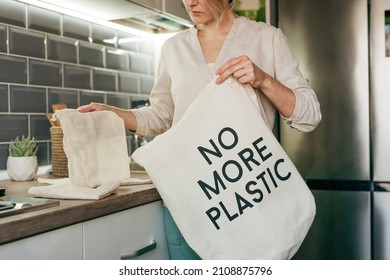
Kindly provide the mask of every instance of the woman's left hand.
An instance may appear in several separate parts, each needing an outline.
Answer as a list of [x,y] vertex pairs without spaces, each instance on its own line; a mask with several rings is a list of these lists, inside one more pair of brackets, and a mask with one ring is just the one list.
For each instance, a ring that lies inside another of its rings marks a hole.
[[262,92],[277,109],[282,116],[289,118],[292,114],[294,110],[296,101],[294,92],[285,86],[258,67],[245,55],[243,55],[229,60],[220,67],[215,74],[220,76],[216,80],[216,84],[221,84],[232,75],[238,82],[245,84],[249,84],[254,88],[261,89]]
[[250,60],[248,56],[245,55],[230,59],[226,62],[216,71],[216,75],[220,76],[216,80],[217,85],[222,83],[231,76],[232,76],[242,84],[249,84],[255,88],[259,87],[264,80],[267,74],[258,67]]

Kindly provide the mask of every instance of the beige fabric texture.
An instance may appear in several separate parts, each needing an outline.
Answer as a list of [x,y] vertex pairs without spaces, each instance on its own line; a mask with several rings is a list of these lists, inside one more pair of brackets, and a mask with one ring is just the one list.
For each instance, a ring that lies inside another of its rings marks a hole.
[[134,160],[145,168],[159,192],[179,229],[188,243],[202,259],[290,259],[298,250],[312,224],[315,214],[315,206],[314,197],[303,179],[262,118],[258,107],[250,96],[256,94],[249,85],[241,85],[232,78],[217,86],[213,79],[194,101],[181,120],[169,130],[135,151],[132,156]]
[[65,178],[52,180],[48,179],[38,178],[38,182],[42,183],[51,184],[48,186],[38,186],[29,188],[28,193],[34,197],[38,197],[60,199],[66,199],[89,200],[98,200],[110,195],[117,190],[120,185],[120,181],[114,181],[103,184],[95,188],[86,187],[82,187],[73,185],[69,182],[69,178]]
[[52,179],[44,178],[37,178],[39,183],[47,184],[49,185],[31,187],[28,191],[29,194],[35,197],[63,199],[93,200],[98,200],[105,197],[110,195],[116,191],[120,186],[124,187],[140,185],[151,184],[151,179],[146,179],[130,178],[124,181],[115,181],[103,184],[95,188],[84,187],[76,186],[71,184],[69,178]]
[[68,159],[68,169],[70,182],[77,186],[94,188],[106,183],[117,181],[123,181],[130,178],[130,172],[129,159],[126,140],[126,132],[123,120],[113,112],[107,111],[99,111],[87,113],[81,113],[73,109],[64,109],[56,112],[53,117],[60,120],[64,135],[63,144],[64,151]]

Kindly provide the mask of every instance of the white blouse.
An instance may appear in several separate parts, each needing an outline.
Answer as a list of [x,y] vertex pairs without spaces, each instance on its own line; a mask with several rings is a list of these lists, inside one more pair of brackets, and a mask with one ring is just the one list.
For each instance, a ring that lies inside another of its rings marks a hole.
[[[296,97],[296,103],[294,111],[290,118],[284,120],[291,126],[301,131],[311,131],[316,127],[321,119],[320,107],[316,95],[298,68],[298,63],[288,45],[286,38],[281,30],[265,23],[252,21],[244,17],[240,17],[235,19],[231,29],[214,64],[209,66],[205,61],[197,35],[197,30],[193,27],[177,34],[166,41],[162,47],[156,82],[152,90],[150,97],[151,106],[132,110],[137,117],[137,134],[144,136],[155,136],[165,131],[179,121],[192,102],[208,83],[213,79],[215,70],[231,58],[246,55],[259,67],[264,71],[292,90]],[[274,125],[276,109],[260,90],[256,89],[258,98],[258,103],[263,117],[268,126],[272,129]]]

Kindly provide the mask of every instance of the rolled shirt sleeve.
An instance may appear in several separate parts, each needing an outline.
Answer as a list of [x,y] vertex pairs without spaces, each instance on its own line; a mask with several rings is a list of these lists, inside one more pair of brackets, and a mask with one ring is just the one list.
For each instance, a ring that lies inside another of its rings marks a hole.
[[318,125],[322,118],[319,103],[316,95],[314,91],[310,86],[307,80],[299,70],[299,65],[288,44],[285,36],[280,29],[278,29],[274,39],[275,57],[275,78],[287,87],[291,89],[295,95],[296,99],[296,102],[294,110],[292,114],[289,118],[282,116],[285,122],[291,127],[303,132],[308,132],[314,130]]

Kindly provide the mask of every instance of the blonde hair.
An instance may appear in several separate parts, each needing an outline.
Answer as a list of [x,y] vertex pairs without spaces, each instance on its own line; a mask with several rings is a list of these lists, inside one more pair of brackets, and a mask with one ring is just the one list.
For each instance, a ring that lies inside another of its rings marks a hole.
[[228,6],[232,10],[236,2],[236,0],[206,0],[207,3],[211,12],[214,16],[216,20],[216,24],[218,25],[222,20],[226,12]]

